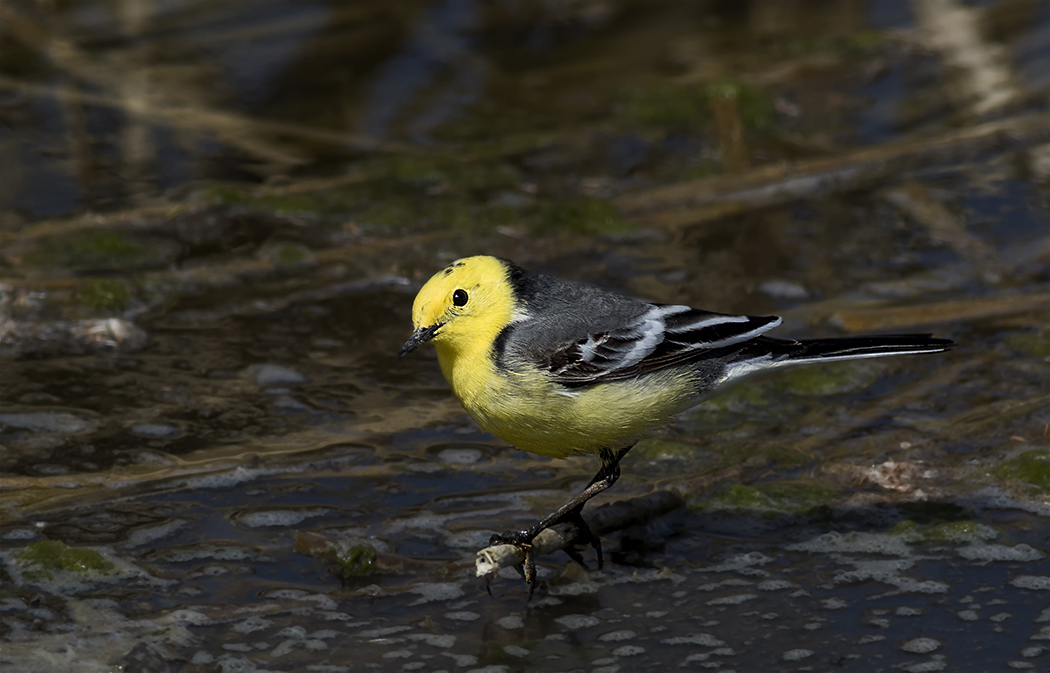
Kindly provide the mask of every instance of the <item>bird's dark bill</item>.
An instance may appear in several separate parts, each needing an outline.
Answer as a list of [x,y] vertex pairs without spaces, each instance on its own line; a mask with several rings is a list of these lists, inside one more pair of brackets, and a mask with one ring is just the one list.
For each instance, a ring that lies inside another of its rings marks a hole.
[[428,327],[416,329],[402,347],[397,356],[399,358],[403,357],[434,337],[442,324],[441,323]]

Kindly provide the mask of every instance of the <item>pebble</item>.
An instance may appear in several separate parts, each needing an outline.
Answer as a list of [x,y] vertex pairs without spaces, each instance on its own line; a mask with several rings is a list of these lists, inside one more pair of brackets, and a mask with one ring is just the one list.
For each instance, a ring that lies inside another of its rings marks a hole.
[[140,424],[131,426],[130,430],[133,434],[144,437],[169,439],[177,437],[181,435],[181,430],[174,426],[162,424]]
[[254,380],[256,384],[263,386],[286,385],[296,385],[306,383],[310,380],[301,374],[289,368],[272,364],[258,364],[249,366],[244,373]]
[[456,465],[468,465],[476,463],[484,456],[483,452],[477,449],[471,448],[448,448],[438,452],[438,459],[445,463]]
[[97,425],[67,412],[29,412],[27,413],[14,413],[0,414],[0,423],[16,428],[28,430],[32,432],[53,432],[68,435],[92,432],[97,429]]
[[768,295],[775,298],[790,299],[804,299],[810,296],[809,291],[799,284],[794,282],[775,279],[764,282],[759,286],[759,290]]

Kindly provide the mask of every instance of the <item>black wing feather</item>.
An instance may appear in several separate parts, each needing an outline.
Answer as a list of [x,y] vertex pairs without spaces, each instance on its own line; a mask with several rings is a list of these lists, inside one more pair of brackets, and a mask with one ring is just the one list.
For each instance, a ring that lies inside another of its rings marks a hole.
[[781,319],[774,317],[733,316],[709,312],[682,306],[651,305],[650,310],[623,327],[593,334],[545,353],[535,364],[550,374],[554,382],[571,387],[603,381],[612,381],[630,378],[703,357],[712,351],[725,349],[755,338],[779,324]]

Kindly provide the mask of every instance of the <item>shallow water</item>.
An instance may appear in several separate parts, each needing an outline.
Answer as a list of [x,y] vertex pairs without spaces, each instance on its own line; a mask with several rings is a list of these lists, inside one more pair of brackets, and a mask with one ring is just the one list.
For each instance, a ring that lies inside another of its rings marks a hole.
[[[1050,397],[1047,385],[1050,204],[1049,10],[1038,2],[916,3],[578,3],[559,7],[529,3],[262,3],[249,17],[239,3],[6,5],[2,20],[20,29],[1,38],[0,150],[17,169],[0,194],[0,578],[0,665],[5,671],[513,671],[754,670],[957,671],[1044,670],[1050,657]],[[746,383],[680,417],[630,452],[619,484],[587,509],[713,476],[673,512],[606,536],[604,568],[584,549],[585,570],[560,553],[541,558],[535,597],[510,567],[489,583],[474,576],[475,555],[494,533],[531,523],[585,485],[597,466],[590,457],[553,461],[523,453],[480,431],[448,393],[431,348],[398,361],[416,288],[447,260],[481,251],[644,298],[729,312],[785,315],[779,336],[928,331],[957,341],[951,353],[814,367]],[[724,139],[734,117],[743,125],[746,148]]]

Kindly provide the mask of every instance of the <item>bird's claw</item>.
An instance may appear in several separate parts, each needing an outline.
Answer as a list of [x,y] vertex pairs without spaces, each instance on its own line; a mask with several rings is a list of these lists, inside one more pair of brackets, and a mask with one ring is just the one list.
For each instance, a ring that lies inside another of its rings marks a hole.
[[[571,526],[575,533],[570,544],[563,549],[571,559],[586,569],[586,565],[581,554],[575,547],[582,545],[590,545],[596,552],[598,570],[603,569],[603,556],[600,538],[593,533],[581,514],[582,508],[576,508],[549,525],[567,524]],[[489,541],[490,546],[505,544],[514,546],[522,552],[523,560],[519,570],[529,587],[529,596],[533,595],[536,585],[536,572],[533,540],[542,530],[530,529],[528,530],[512,531],[492,535]]]
[[530,599],[534,592],[536,584],[536,572],[532,542],[538,532],[523,530],[521,531],[509,531],[502,534],[494,534],[489,541],[490,546],[505,544],[514,546],[523,553],[523,561],[519,569],[528,585]]

